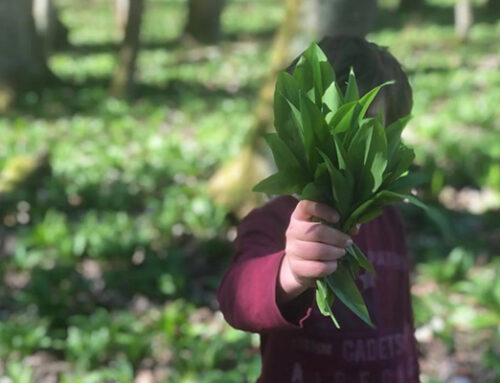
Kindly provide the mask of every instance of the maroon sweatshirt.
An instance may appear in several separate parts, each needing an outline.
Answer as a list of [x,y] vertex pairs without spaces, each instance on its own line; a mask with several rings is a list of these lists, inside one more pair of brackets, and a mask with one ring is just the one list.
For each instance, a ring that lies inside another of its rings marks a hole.
[[352,238],[365,253],[377,271],[375,278],[363,270],[356,281],[364,298],[376,329],[369,327],[338,300],[333,303],[333,311],[341,326],[340,330],[336,329],[330,318],[322,316],[315,302],[313,289],[309,290],[289,303],[281,311],[276,302],[276,287],[280,264],[284,255],[285,234],[292,213],[298,201],[293,196],[283,196],[275,199],[247,215],[238,226],[238,233],[235,243],[235,257],[219,288],[218,298],[221,309],[228,323],[238,329],[261,334],[262,371],[258,383],[411,383],[420,382],[409,287],[409,264],[406,251],[405,239],[400,216],[394,207],[385,208],[382,215],[376,219],[363,225],[358,235]]

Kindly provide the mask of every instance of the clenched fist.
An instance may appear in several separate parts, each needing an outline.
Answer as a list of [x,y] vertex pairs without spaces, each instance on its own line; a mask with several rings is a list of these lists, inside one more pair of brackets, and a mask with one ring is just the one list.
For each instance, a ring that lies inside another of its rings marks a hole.
[[[311,217],[316,217],[328,222],[335,223],[339,221],[339,214],[327,205],[306,200],[302,200],[297,205],[291,216],[290,222],[286,232],[286,243],[285,254],[281,264],[278,280],[277,293],[278,306],[286,303],[296,297],[309,288],[315,286],[316,279],[330,274],[337,269],[337,260],[346,254],[345,248],[352,245],[352,239],[347,235],[333,228],[319,222],[313,222]],[[357,231],[350,234],[356,234]]]

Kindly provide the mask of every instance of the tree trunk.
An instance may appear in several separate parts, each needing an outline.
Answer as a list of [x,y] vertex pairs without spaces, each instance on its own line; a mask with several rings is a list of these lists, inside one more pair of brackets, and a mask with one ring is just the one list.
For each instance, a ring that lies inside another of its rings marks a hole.
[[141,23],[144,4],[144,0],[130,0],[130,5],[128,9],[128,18],[123,42],[119,52],[118,64],[114,74],[111,86],[111,94],[116,97],[126,97],[131,95],[133,86],[133,82],[137,56],[139,47],[139,42]]
[[127,24],[128,16],[130,5],[130,0],[114,0],[114,12],[115,30],[115,34],[118,40],[123,40]]
[[184,34],[189,36],[202,43],[212,43],[218,40],[221,34],[221,14],[225,4],[225,0],[188,0],[188,13],[187,22],[185,27]]
[[470,28],[472,24],[473,20],[473,15],[470,0],[458,0],[455,4],[454,10],[455,20],[455,33],[457,37],[464,41],[468,38]]
[[33,0],[33,14],[36,30],[41,40],[44,53],[47,58],[53,51],[65,49],[69,46],[68,35],[68,30],[64,24],[60,21],[58,12],[54,5],[52,0]]
[[260,193],[255,193],[250,189],[258,182],[270,174],[272,169],[269,150],[263,144],[262,135],[273,126],[273,102],[274,86],[278,72],[284,69],[295,53],[291,52],[292,40],[298,32],[299,9],[302,0],[286,0],[285,7],[285,18],[273,42],[271,61],[268,75],[261,88],[257,100],[254,115],[254,120],[247,137],[247,140],[239,155],[231,160],[217,171],[209,181],[209,192],[216,202],[237,214],[240,218],[244,216],[252,209],[262,203],[264,195]]
[[56,79],[47,66],[39,37],[37,34],[32,13],[32,0],[0,0],[0,110],[7,108],[14,99],[16,91],[21,91],[27,89],[40,89]]
[[399,9],[403,11],[411,11],[420,9],[424,6],[425,2],[425,0],[401,0],[399,5]]

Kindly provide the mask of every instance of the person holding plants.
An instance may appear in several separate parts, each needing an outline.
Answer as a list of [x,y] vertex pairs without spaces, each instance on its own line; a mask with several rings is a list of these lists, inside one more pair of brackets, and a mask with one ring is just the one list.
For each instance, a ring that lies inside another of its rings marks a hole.
[[[318,202],[316,190],[308,185],[298,194],[280,196],[248,214],[238,226],[234,260],[219,286],[218,297],[221,310],[228,323],[236,328],[261,334],[262,371],[258,383],[374,383],[419,382],[419,371],[410,295],[409,266],[401,217],[396,208],[388,205],[375,210],[361,227],[341,225],[346,219],[329,204]],[[362,123],[375,125],[375,115],[385,127],[410,114],[412,105],[412,93],[407,77],[396,59],[385,49],[358,37],[323,38],[319,45],[334,70],[339,93],[345,94],[345,103],[356,107],[356,102],[349,103],[351,67],[356,75],[360,96],[389,81],[395,81],[392,85],[383,87],[367,104],[366,116],[373,116]],[[335,297],[317,281],[337,274],[354,278],[366,306],[349,302],[340,289]],[[302,63],[297,58],[287,71],[291,73]],[[329,171],[335,171],[323,154]],[[367,270],[360,271],[354,258]],[[385,191],[383,201],[393,194]],[[324,67],[317,65],[318,73],[323,73]],[[369,273],[372,263],[376,276]],[[307,161],[315,154],[308,153]],[[309,101],[301,101],[300,105],[306,105]],[[331,318],[339,328],[333,326]]]

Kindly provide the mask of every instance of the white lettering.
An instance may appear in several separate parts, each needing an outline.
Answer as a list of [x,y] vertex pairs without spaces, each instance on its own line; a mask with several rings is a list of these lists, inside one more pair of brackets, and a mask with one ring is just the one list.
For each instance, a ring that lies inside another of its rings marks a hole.
[[402,334],[395,334],[377,338],[361,339],[347,339],[342,342],[342,355],[345,361],[350,362],[361,362],[383,360],[387,360],[392,359],[401,355],[404,353],[404,338]]
[[345,340],[343,343],[343,356],[346,361],[351,362],[352,362],[354,358],[353,356],[354,346],[354,342],[351,340]]
[[384,360],[388,358],[387,357],[385,346],[385,342],[387,341],[387,338],[385,336],[384,338],[380,338],[378,344],[379,342],[379,358]]
[[377,358],[377,343],[375,339],[370,339],[366,342],[367,350],[367,357],[368,361],[375,361]]

